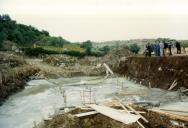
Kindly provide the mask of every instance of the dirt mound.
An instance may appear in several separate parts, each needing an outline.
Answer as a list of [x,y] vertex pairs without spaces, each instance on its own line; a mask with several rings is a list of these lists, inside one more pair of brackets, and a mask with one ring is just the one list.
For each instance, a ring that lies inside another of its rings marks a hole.
[[121,60],[126,60],[126,58],[132,55],[132,54],[128,48],[127,46],[122,46],[122,47],[112,50],[112,51],[101,59],[101,63],[107,63],[110,67],[112,70],[116,70],[119,65]]
[[45,62],[51,65],[56,66],[61,66],[59,65],[64,64],[66,66],[70,66],[77,62],[79,60],[75,57],[73,57],[66,55],[50,55],[46,57],[42,60]]
[[[37,66],[41,69],[42,74],[44,74],[46,78],[47,77],[51,74],[53,74],[49,76],[67,77],[76,76],[95,76],[104,75],[105,73],[105,68],[103,67],[97,67],[98,62],[99,64],[99,59],[101,58],[87,56],[83,58],[79,58],[66,55],[50,55],[43,59],[43,61],[40,65],[38,62]],[[42,67],[41,65],[42,63]]]
[[13,54],[8,53],[4,52],[6,53],[0,53],[0,104],[10,95],[15,92],[19,90],[24,88],[26,82],[29,78],[29,77],[33,75],[39,71],[39,69],[28,64],[27,64],[25,60],[20,57]]
[[0,70],[3,70],[16,67],[19,66],[20,66],[26,63],[25,60],[20,57],[13,54],[0,52]]
[[130,78],[139,83],[141,83],[145,85],[158,88],[167,89],[171,86],[174,81],[177,81],[177,86],[174,88],[175,90],[181,87],[188,88],[188,56],[175,56],[173,57],[130,57],[125,61],[121,61],[119,68],[117,72]]

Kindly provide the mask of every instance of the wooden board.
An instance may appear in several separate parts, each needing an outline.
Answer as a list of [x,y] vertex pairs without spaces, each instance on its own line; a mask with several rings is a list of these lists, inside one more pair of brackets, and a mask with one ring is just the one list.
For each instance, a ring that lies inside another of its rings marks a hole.
[[95,111],[90,111],[92,112],[87,112],[74,115],[74,116],[79,117],[83,117],[96,114],[99,112]]
[[158,109],[150,109],[150,111],[156,112],[163,115],[167,116],[172,119],[177,120],[188,121],[188,116],[179,115],[174,113],[169,112],[160,110]]
[[140,116],[132,114],[121,112],[115,109],[109,107],[103,106],[92,104],[93,105],[88,105],[96,111],[102,114],[115,120],[121,122],[125,124],[131,124],[139,120],[137,119],[140,119]]

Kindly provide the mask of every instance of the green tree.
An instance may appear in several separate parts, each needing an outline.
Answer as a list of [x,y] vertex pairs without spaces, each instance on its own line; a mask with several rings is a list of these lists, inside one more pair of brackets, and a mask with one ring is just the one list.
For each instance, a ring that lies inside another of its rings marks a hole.
[[103,51],[105,55],[106,54],[110,51],[110,47],[106,45],[107,46],[105,46],[101,48],[100,47],[100,51]]
[[89,40],[88,40],[84,42],[79,46],[82,48],[87,48],[85,49],[90,48],[90,50],[93,46],[92,47],[92,42]]
[[140,46],[139,48],[138,44],[134,43],[135,44],[130,44],[129,46],[129,50],[134,53],[137,54],[138,54],[140,50]]
[[7,36],[6,32],[3,30],[1,31],[0,32],[0,49],[2,46],[2,44],[5,39],[6,41]]
[[41,31],[36,28],[32,26],[28,26],[23,24],[19,24],[15,22],[17,21],[12,20],[9,15],[5,14],[6,15],[0,15],[0,32],[2,32],[0,36],[0,40],[2,44],[3,40],[8,40],[16,43],[21,46],[24,46],[29,47],[33,45],[34,44],[46,45],[61,46],[61,47],[66,43],[70,43],[61,37],[51,37],[49,33],[50,32],[48,32],[44,30]]
[[89,39],[88,41],[83,42],[80,47],[83,48],[87,49],[86,50],[86,54],[88,55],[91,55],[91,50],[93,46],[92,47],[92,43]]

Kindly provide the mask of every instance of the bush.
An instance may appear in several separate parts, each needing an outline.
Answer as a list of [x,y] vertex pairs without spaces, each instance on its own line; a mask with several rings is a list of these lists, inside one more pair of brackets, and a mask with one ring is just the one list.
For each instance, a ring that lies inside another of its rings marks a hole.
[[92,42],[89,40],[84,42],[79,46],[82,48],[87,48],[85,49],[90,48],[90,50],[93,46],[92,47]]
[[58,54],[58,52],[54,51],[46,50],[42,48],[38,47],[39,48],[24,48],[23,50],[26,55],[31,56],[38,56],[42,54]]
[[109,46],[105,46],[101,48],[100,47],[100,51],[104,52],[106,54],[110,51],[110,47]]
[[100,51],[92,51],[90,55],[92,56],[99,57],[104,56],[106,54],[104,52]]
[[83,57],[87,54],[85,52],[73,51],[64,51],[63,54],[64,54],[77,57]]
[[128,48],[129,48],[129,50],[133,53],[138,54],[140,50],[140,48],[135,42],[134,44],[130,44]]

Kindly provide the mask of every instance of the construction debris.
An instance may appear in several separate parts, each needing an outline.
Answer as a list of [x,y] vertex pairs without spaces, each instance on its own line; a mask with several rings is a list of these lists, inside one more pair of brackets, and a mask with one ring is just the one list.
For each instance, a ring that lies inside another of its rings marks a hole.
[[99,113],[96,111],[90,111],[92,112],[87,112],[74,115],[75,116],[79,118],[79,117],[83,117],[95,114]]
[[172,84],[168,90],[171,91],[177,84],[177,80],[175,80]]
[[115,109],[109,107],[103,106],[92,104],[93,105],[88,105],[96,111],[115,120],[119,121],[125,124],[130,124],[135,122],[139,120],[138,119],[140,118],[140,116],[132,114],[127,113],[123,113],[118,111]]

